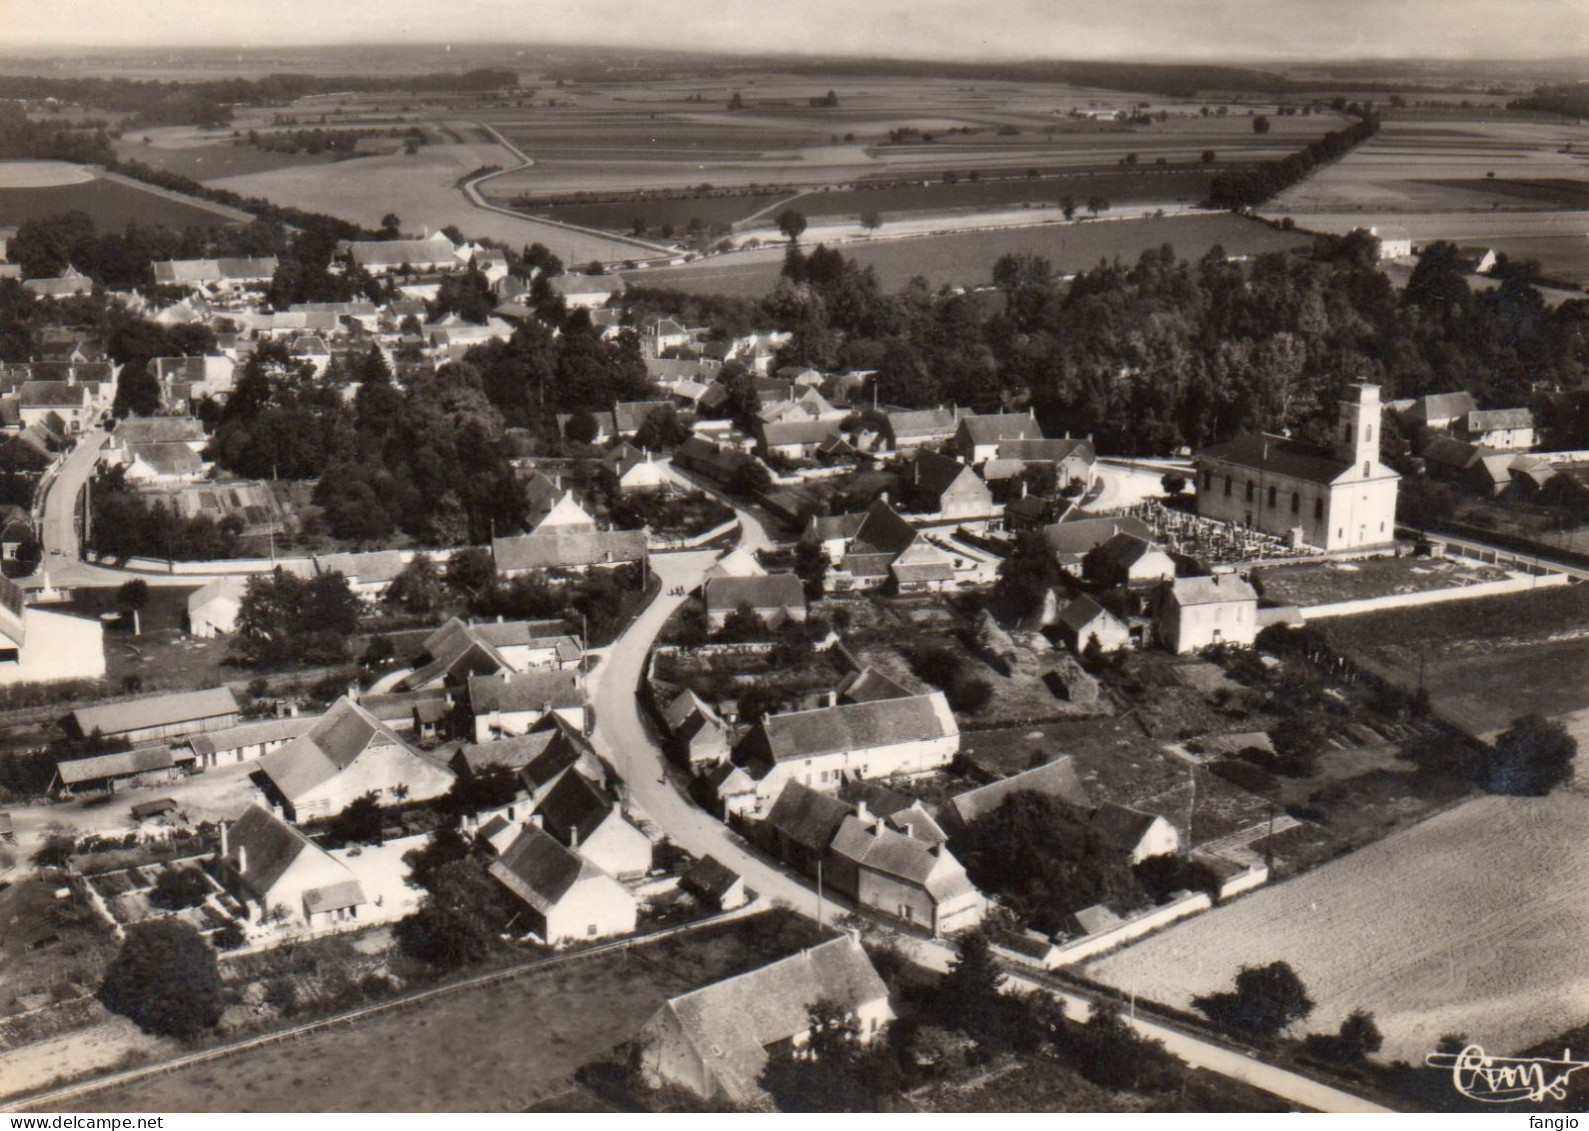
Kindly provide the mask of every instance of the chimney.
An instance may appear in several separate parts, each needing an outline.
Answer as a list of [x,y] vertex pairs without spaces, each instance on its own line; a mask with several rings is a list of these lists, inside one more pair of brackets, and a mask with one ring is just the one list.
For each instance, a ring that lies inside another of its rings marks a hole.
[[237,871],[242,874],[247,874],[247,850],[245,845],[238,845],[236,851]]
[[577,825],[571,824],[569,827],[569,841],[568,846],[571,850],[579,848],[579,830]]
[[908,837],[913,837],[914,831],[914,823],[908,820],[901,822],[902,832]]
[[825,707],[831,708],[837,705],[837,689],[829,689],[824,693],[823,702]]
[[544,821],[542,813],[536,812],[529,817],[529,824],[536,828],[543,828]]
[[864,800],[855,802],[855,814],[856,818],[864,823],[871,820],[867,804]]
[[220,841],[220,854],[223,859],[229,856],[229,822],[223,820],[219,823]]
[[621,801],[614,799],[611,806],[611,811],[614,816],[621,816],[622,812]]
[[350,680],[347,685],[346,692],[347,698],[356,704],[360,702],[360,690],[356,680]]
[[503,669],[497,674],[500,681],[505,684],[509,682],[511,677],[511,671],[508,669]]

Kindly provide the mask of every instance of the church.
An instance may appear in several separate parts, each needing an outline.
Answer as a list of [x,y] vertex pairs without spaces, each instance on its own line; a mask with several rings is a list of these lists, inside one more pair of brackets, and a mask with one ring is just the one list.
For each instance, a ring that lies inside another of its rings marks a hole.
[[1324,447],[1273,434],[1243,435],[1197,454],[1198,512],[1201,516],[1241,525],[1329,552],[1371,549],[1393,544],[1399,474],[1379,461],[1379,430],[1382,412],[1378,385],[1356,384],[1340,404],[1334,447]]

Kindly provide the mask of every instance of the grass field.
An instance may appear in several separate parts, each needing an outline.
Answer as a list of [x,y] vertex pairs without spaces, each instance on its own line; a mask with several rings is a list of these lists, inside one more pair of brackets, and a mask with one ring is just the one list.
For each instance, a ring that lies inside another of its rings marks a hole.
[[706,929],[638,949],[579,960],[496,985],[455,993],[425,1004],[250,1052],[246,1055],[96,1094],[74,1105],[77,1111],[518,1111],[569,1089],[574,1071],[629,1039],[667,998],[764,964],[819,941],[814,926],[786,912],[768,912],[746,921]]
[[[134,160],[159,170],[205,182],[285,168],[324,166],[333,162],[327,155],[292,154],[262,150],[246,143],[235,143],[222,135],[194,137],[194,131],[183,127],[180,132],[173,130],[150,131],[147,135],[126,135],[116,145],[117,157],[123,160]],[[151,136],[151,144],[142,144],[142,136]],[[182,139],[179,145],[175,139],[167,140],[174,134]]]
[[1503,730],[1515,717],[1532,711],[1551,717],[1589,708],[1589,684],[1582,676],[1589,671],[1589,587],[1579,585],[1419,608],[1361,615],[1328,621],[1324,629],[1336,647],[1408,689],[1424,683],[1438,713],[1477,735]]
[[[960,233],[842,245],[841,251],[861,263],[875,268],[885,291],[898,289],[919,273],[934,287],[980,285],[990,281],[993,264],[1004,254],[1028,252],[1048,257],[1058,271],[1071,272],[1089,268],[1106,259],[1134,263],[1143,251],[1169,243],[1181,257],[1195,260],[1218,244],[1230,255],[1248,256],[1306,246],[1310,238],[1302,234],[1283,232],[1227,213],[1205,215],[1079,222]],[[782,262],[782,248],[708,259],[688,266],[627,273],[629,281],[639,285],[674,288],[693,293],[767,294],[777,283]]]
[[66,183],[7,188],[8,178],[0,171],[0,224],[11,225],[77,210],[87,213],[101,232],[119,230],[129,223],[162,224],[174,227],[227,225],[236,221],[196,202],[191,203],[121,181],[97,177]]
[[1582,960],[1582,941],[1589,933],[1589,907],[1580,896],[1589,875],[1589,798],[1577,790],[1542,799],[1481,798],[1280,885],[1260,890],[1088,966],[1089,975],[1128,992],[1183,1008],[1194,995],[1227,988],[1240,965],[1283,960],[1291,963],[1318,1006],[1302,1029],[1332,1032],[1350,1010],[1370,1009],[1386,1039],[1383,1057],[1418,1059],[1445,1033],[1463,1031],[1493,1054],[1504,1055],[1577,1025],[1589,1014],[1589,969]]
[[1407,558],[1386,558],[1352,562],[1341,562],[1265,568],[1254,572],[1253,580],[1265,600],[1275,604],[1307,607],[1390,595],[1427,592],[1505,579],[1506,570],[1462,560],[1432,561]]

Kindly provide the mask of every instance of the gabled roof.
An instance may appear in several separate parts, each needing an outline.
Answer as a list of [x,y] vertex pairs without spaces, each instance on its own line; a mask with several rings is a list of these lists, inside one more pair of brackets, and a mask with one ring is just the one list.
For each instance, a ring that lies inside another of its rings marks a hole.
[[664,721],[670,733],[675,733],[693,719],[698,718],[722,725],[722,720],[715,709],[692,690],[693,689],[685,688],[667,707],[663,713]]
[[857,703],[907,697],[914,693],[879,669],[868,666],[859,671],[850,673],[841,682],[838,689],[840,698],[848,702]]
[[957,427],[958,415],[954,409],[940,408],[898,411],[885,413],[889,429],[896,444],[903,438],[912,439],[920,437],[947,437],[952,435]]
[[257,898],[264,898],[293,863],[304,853],[323,853],[305,835],[261,806],[253,804],[226,830],[227,855],[235,868],[240,858],[245,866],[238,873]]
[[580,881],[607,876],[601,869],[565,847],[541,828],[527,824],[514,840],[488,868],[490,874],[526,903],[543,914],[556,907],[572,888]]
[[407,264],[415,267],[455,262],[455,247],[444,234],[438,232],[429,238],[421,240],[351,241],[346,250],[358,266],[384,266],[397,267]]
[[134,458],[153,470],[156,474],[170,476],[199,476],[203,471],[204,465],[200,456],[184,441],[138,443],[132,446],[131,453]]
[[945,803],[940,816],[963,827],[998,808],[1013,793],[1029,791],[1057,798],[1073,806],[1085,809],[1091,808],[1089,798],[1078,776],[1071,756],[1063,755],[1044,765],[952,797]]
[[881,553],[898,556],[918,538],[917,530],[885,501],[880,498],[871,503],[864,513],[864,518],[856,530],[849,551],[856,554]]
[[405,568],[402,552],[395,550],[325,554],[315,558],[316,567],[320,573],[340,573],[351,582],[363,584],[376,584],[390,582]]
[[666,1002],[660,1013],[674,1016],[685,1040],[732,1102],[755,1106],[762,1099],[758,1080],[768,1061],[768,1047],[792,1039],[808,1030],[810,1006],[825,1000],[853,1011],[887,999],[889,993],[857,939],[846,934],[761,968],[721,981]]
[[916,452],[908,467],[908,480],[917,489],[933,496],[941,496],[966,475],[980,483],[979,479],[971,468],[956,459],[922,448]]
[[766,819],[767,826],[789,840],[815,852],[824,852],[831,843],[840,826],[854,811],[853,807],[835,796],[817,791],[795,780],[790,780],[784,785]]
[[533,532],[553,533],[558,531],[595,530],[595,522],[592,516],[579,504],[571,490],[566,490],[548,512],[536,525]]
[[60,407],[80,407],[88,398],[88,387],[82,383],[71,384],[61,381],[43,381],[29,380],[21,386],[18,393],[21,406],[25,408]]
[[854,537],[867,518],[868,512],[863,511],[845,514],[833,515],[814,515],[808,520],[807,533],[817,541],[840,540],[848,540]]
[[1119,851],[1128,853],[1135,850],[1154,823],[1160,819],[1157,815],[1145,812],[1105,800],[1089,817],[1088,824],[1109,846]]
[[641,560],[645,553],[647,536],[644,530],[582,531],[567,532],[559,530],[491,540],[493,557],[499,571],[557,568],[574,568]]
[[1432,419],[1443,420],[1464,417],[1476,409],[1476,403],[1471,393],[1463,391],[1448,393],[1432,394],[1416,399],[1406,415],[1409,419],[1418,422],[1426,422]]
[[806,601],[803,583],[794,573],[775,573],[748,577],[709,577],[704,586],[705,601],[708,611],[735,610],[742,604],[747,604],[753,609],[805,609]]
[[[205,430],[201,419],[189,416],[158,416],[154,417],[130,417],[118,422],[112,437],[123,445],[134,446],[148,443],[165,442],[202,442],[205,438]],[[203,358],[187,358],[182,361],[194,361],[203,362]]]
[[1124,627],[1117,617],[1089,596],[1083,595],[1067,604],[1059,617],[1059,624],[1078,633],[1100,619],[1113,622]]
[[1448,436],[1436,435],[1430,437],[1424,446],[1422,457],[1428,462],[1456,470],[1466,470],[1472,467],[1491,451],[1476,443],[1465,442]]
[[545,730],[509,737],[496,741],[477,744],[467,744],[460,748],[456,757],[461,759],[471,772],[479,772],[492,767],[502,766],[519,771],[540,757],[557,737],[557,731]]
[[399,747],[423,759],[392,730],[347,696],[343,696],[304,734],[259,759],[259,768],[289,800],[297,798],[343,772],[368,749],[389,746]]
[[1218,604],[1236,602],[1257,601],[1257,593],[1245,579],[1233,574],[1217,574],[1212,576],[1181,578],[1176,579],[1171,583],[1170,597],[1177,604],[1183,607],[1195,605]]
[[812,445],[819,444],[838,433],[837,423],[831,420],[811,419],[791,419],[771,422],[763,421],[757,423],[757,433],[762,443],[769,447],[792,445]]
[[956,897],[974,889],[961,866],[950,854],[945,861],[947,849],[891,829],[879,819],[868,822],[851,815],[843,821],[831,845],[832,854],[861,867],[925,889],[938,900]]
[[735,885],[742,881],[742,877],[709,854],[697,861],[680,879],[680,886],[696,894],[716,899],[728,894]]
[[608,820],[624,821],[617,800],[581,773],[564,773],[536,809],[542,820],[542,827],[563,845],[575,849],[588,842]]
[[263,719],[245,723],[232,727],[193,735],[186,739],[187,746],[197,755],[210,756],[220,751],[235,749],[267,742],[280,742],[296,738],[308,731],[319,717],[298,715]]
[[974,444],[985,445],[1013,439],[1042,439],[1042,432],[1034,417],[1028,413],[973,415],[962,418],[960,427]]
[[1128,568],[1140,561],[1150,553],[1159,552],[1157,547],[1150,539],[1129,533],[1120,533],[1112,536],[1094,549],[1092,553],[1122,568]]
[[994,459],[1019,461],[1023,463],[1042,462],[1060,462],[1073,457],[1087,463],[1096,462],[1096,453],[1092,443],[1084,439],[1015,439],[1000,441]]
[[563,709],[582,706],[584,699],[578,672],[565,670],[534,670],[529,672],[469,677],[468,692],[472,712],[481,715],[495,711],[514,712]]
[[63,784],[70,786],[84,782],[168,769],[176,765],[179,759],[169,746],[157,745],[121,752],[59,762],[56,768]]
[[191,723],[238,712],[240,708],[231,689],[224,686],[196,691],[175,693],[97,706],[79,708],[72,713],[72,718],[80,733],[87,737],[96,731],[108,735],[157,727]]
[[1327,485],[1335,482],[1353,466],[1336,458],[1332,450],[1291,438],[1268,434],[1250,434],[1241,436],[1198,453],[1198,462],[1215,461],[1254,471],[1281,475],[1309,482]]
[[593,275],[566,273],[546,279],[548,284],[553,293],[565,296],[573,295],[622,293],[625,288],[624,281],[621,276],[611,275]]
[[842,751],[856,752],[916,741],[930,741],[958,735],[958,727],[941,691],[922,695],[840,705],[769,716],[746,739],[752,760],[778,762],[808,758]]
[[1051,524],[1042,528],[1042,536],[1050,551],[1062,560],[1078,560],[1091,550],[1121,533],[1130,534],[1146,539],[1151,539],[1152,531],[1142,520],[1129,516],[1112,516],[1076,520]]
[[1525,408],[1504,409],[1471,411],[1467,415],[1465,429],[1469,434],[1496,430],[1523,429],[1531,429],[1536,425],[1532,410]]

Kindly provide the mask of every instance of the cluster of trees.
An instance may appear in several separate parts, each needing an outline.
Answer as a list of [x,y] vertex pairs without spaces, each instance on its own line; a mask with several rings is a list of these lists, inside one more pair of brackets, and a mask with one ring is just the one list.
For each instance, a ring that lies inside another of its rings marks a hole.
[[[1318,166],[1337,159],[1374,135],[1379,127],[1379,121],[1371,112],[1359,110],[1360,117],[1353,124],[1328,133],[1299,150],[1278,161],[1266,162],[1220,173],[1210,182],[1209,201],[1214,207],[1243,208],[1256,207],[1308,176]],[[1270,127],[1269,119],[1261,115],[1253,119],[1254,133],[1266,134]]]
[[488,875],[484,864],[457,828],[445,826],[434,832],[424,847],[405,853],[404,862],[410,870],[407,882],[424,892],[417,910],[394,925],[393,935],[404,954],[439,970],[448,971],[483,962],[503,945],[499,936],[520,911],[504,888]]
[[249,145],[264,151],[296,154],[301,152],[313,155],[324,153],[352,155],[361,139],[372,137],[401,138],[416,146],[426,144],[426,134],[419,127],[393,128],[382,130],[364,127],[339,129],[316,128],[261,132],[251,128],[244,137]]
[[212,560],[239,556],[245,525],[241,516],[229,515],[217,521],[202,514],[186,516],[166,500],[133,491],[124,481],[124,469],[118,467],[93,479],[89,486],[92,519],[86,545],[94,554],[120,561],[136,556],[170,560]]
[[270,574],[249,578],[236,620],[234,647],[244,663],[261,666],[295,662],[332,663],[347,659],[350,636],[358,630],[361,606],[346,577],[337,572],[321,573],[306,580],[279,568]]
[[218,1024],[224,1011],[224,995],[216,954],[195,928],[178,918],[159,918],[129,927],[122,948],[106,970],[97,996],[107,1009],[132,1019],[142,1030],[156,1035],[192,1039]]

